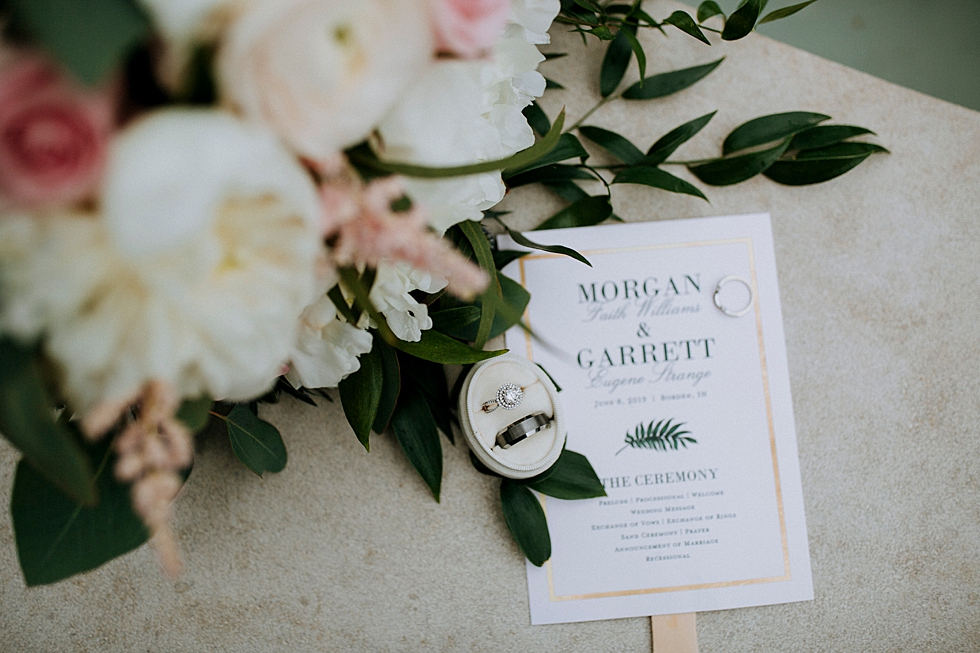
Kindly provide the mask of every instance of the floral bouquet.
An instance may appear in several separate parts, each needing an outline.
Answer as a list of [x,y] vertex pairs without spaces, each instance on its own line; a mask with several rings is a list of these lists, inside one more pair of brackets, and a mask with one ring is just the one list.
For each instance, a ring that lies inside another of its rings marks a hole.
[[[490,211],[512,187],[541,183],[568,205],[538,228],[590,225],[615,218],[610,200],[613,184],[632,183],[704,198],[696,186],[664,170],[672,153],[706,124],[713,113],[680,125],[644,151],[618,134],[582,123],[609,100],[652,100],[683,90],[713,71],[721,61],[647,77],[639,29],[677,29],[710,45],[706,31],[728,41],[743,38],[758,24],[796,13],[809,1],[762,16],[765,1],[746,0],[729,16],[714,1],[656,20],[641,5],[575,0],[188,0],[2,0],[0,6],[0,432],[22,452],[10,503],[20,561],[28,585],[51,583],[98,566],[150,540],[167,572],[180,571],[179,551],[168,524],[173,501],[190,471],[196,431],[225,428],[236,456],[257,475],[284,469],[287,451],[275,427],[259,418],[258,405],[287,394],[307,403],[339,400],[355,436],[369,449],[369,434],[391,431],[438,501],[442,472],[441,433],[453,440],[453,394],[442,365],[466,366],[500,354],[484,345],[520,321],[530,296],[498,270],[524,252],[496,250],[487,227],[506,230],[520,244],[588,260],[568,248],[538,245]],[[883,147],[851,140],[868,129],[821,124],[828,116],[798,111],[749,121],[729,136],[719,159],[685,163],[692,174],[709,186],[736,183],[761,173],[782,184],[814,183],[838,176]],[[604,46],[600,103],[565,131],[563,112],[551,118],[534,101],[549,88],[561,88],[537,72],[545,43],[553,20]],[[566,450],[552,469],[528,481],[501,480],[503,514],[522,551],[537,565],[551,556],[545,517],[531,489],[567,499],[601,496],[602,487],[585,457]],[[594,167],[577,133],[613,163]],[[633,61],[640,81],[617,93]]]

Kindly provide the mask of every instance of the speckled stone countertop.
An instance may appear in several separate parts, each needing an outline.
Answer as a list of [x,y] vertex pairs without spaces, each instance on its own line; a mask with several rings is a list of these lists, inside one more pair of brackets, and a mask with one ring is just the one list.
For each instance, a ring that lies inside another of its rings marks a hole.
[[[709,48],[675,31],[646,35],[652,73],[728,57],[719,69],[692,89],[660,101],[608,104],[589,120],[647,144],[688,119],[721,109],[710,125],[676,155],[686,160],[717,155],[724,136],[744,120],[779,111],[811,110],[875,130],[892,155],[873,157],[844,177],[814,187],[786,188],[759,177],[736,187],[706,189],[712,203],[637,187],[616,188],[615,212],[628,222],[766,211],[772,214],[816,596],[812,602],[699,614],[698,633],[702,653],[754,651],[980,652],[980,122],[980,114],[884,82],[759,36]],[[93,572],[53,586],[27,590],[20,574],[7,510],[0,511],[0,649],[13,652],[114,651],[650,651],[648,618],[530,627],[523,561],[498,511],[497,483],[472,471],[463,443],[446,447],[442,503],[437,505],[389,435],[374,436],[370,455],[355,440],[337,403],[315,409],[289,399],[261,410],[282,431],[290,453],[286,471],[260,480],[239,464],[221,436],[200,437],[195,470],[178,500],[175,526],[187,568],[176,582],[163,577],[146,546]],[[564,104],[572,120],[593,104],[601,50],[593,45],[586,52],[557,26],[547,50],[577,53],[542,65],[543,73],[569,86],[542,101],[552,115]],[[514,227],[531,227],[553,208],[545,195],[521,191],[506,199]],[[0,503],[8,504],[16,453],[0,443]],[[669,2],[653,2],[648,13],[663,18],[675,7]]]

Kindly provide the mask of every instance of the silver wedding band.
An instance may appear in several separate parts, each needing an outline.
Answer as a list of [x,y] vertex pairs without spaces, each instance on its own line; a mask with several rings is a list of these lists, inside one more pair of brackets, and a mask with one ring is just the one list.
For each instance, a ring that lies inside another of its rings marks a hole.
[[531,435],[548,427],[551,423],[551,419],[541,412],[537,412],[514,422],[500,431],[496,437],[496,444],[503,449],[508,449],[512,446],[524,440]]
[[[754,299],[754,291],[749,282],[738,276],[730,275],[723,278],[718,284],[714,292],[713,299],[717,308],[727,315],[734,317],[739,317],[747,313],[753,305]],[[749,291],[749,297],[748,301],[744,307],[736,310],[727,307],[723,305],[720,298],[720,294],[723,286],[730,282],[738,282],[744,285]]]

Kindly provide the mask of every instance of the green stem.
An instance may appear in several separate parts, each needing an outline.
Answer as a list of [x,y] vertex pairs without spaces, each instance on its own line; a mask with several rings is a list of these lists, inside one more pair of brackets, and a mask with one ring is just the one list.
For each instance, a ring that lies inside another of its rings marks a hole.
[[576,129],[597,110],[613,99],[617,99],[619,96],[610,95],[602,99],[590,109],[579,119],[564,132],[568,133]]

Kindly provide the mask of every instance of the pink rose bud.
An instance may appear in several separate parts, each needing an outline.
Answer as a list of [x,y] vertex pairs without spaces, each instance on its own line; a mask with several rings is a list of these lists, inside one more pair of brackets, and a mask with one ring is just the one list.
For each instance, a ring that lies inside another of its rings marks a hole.
[[472,59],[494,45],[502,34],[509,14],[510,0],[434,0],[432,10],[437,50]]
[[72,82],[51,63],[36,54],[13,58],[0,72],[0,203],[25,208],[69,204],[89,197],[99,182],[106,158],[107,145],[115,122],[116,94],[106,89],[88,90]]

